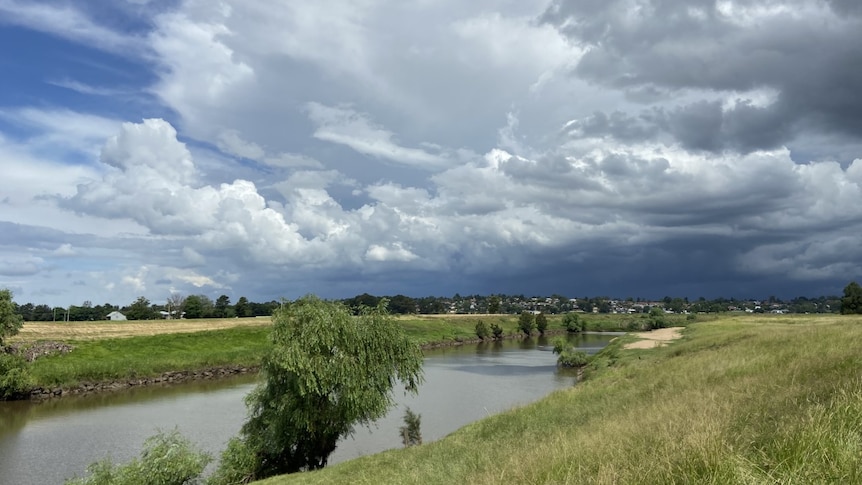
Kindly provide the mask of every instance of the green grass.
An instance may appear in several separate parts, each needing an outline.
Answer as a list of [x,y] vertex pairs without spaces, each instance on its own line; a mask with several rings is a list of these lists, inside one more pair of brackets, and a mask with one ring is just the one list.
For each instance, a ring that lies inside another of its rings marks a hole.
[[[267,345],[268,325],[184,333],[88,340],[65,340],[76,348],[71,353],[37,359],[30,368],[36,387],[71,387],[87,382],[153,377],[169,371],[196,370],[212,367],[233,365],[250,366],[258,365]],[[420,345],[446,344],[476,339],[475,326],[479,320],[500,325],[508,336],[519,334],[517,316],[511,315],[444,315],[434,316],[413,315],[395,317],[409,336]],[[589,330],[622,330],[644,320],[640,316],[618,315],[591,315],[583,315]],[[549,319],[549,331],[561,331],[563,317],[551,315]]]
[[251,366],[258,365],[268,343],[269,327],[240,327],[229,329],[190,333],[170,334],[98,340],[71,341],[75,348],[71,353],[37,359],[30,367],[37,386],[73,386],[80,383],[117,379],[151,377],[168,371],[195,370],[211,367],[232,365]]
[[263,484],[360,483],[460,483],[483,484],[510,483],[663,483],[759,484],[764,483],[862,483],[862,317],[779,317],[734,316],[690,325],[684,332],[684,338],[666,347],[647,350],[622,350],[623,338],[599,354],[604,364],[595,366],[589,378],[571,389],[556,392],[537,403],[473,423],[437,442],[360,458],[315,472],[274,477]]

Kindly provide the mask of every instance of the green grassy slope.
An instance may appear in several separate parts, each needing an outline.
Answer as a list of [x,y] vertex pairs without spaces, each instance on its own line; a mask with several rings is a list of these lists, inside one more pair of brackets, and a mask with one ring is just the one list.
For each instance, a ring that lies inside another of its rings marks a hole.
[[732,317],[689,326],[683,339],[666,347],[648,350],[621,350],[621,342],[608,349],[589,379],[570,390],[558,391],[538,403],[476,422],[437,442],[403,450],[395,450],[346,462],[317,472],[274,477],[263,484],[359,483],[484,484],[511,483],[862,483],[862,317],[795,317]]

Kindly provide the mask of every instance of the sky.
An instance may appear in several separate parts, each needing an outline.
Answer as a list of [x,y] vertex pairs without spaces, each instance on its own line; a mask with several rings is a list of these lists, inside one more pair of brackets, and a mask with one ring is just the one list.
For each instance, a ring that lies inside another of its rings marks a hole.
[[12,289],[16,301],[56,305],[127,304],[142,296],[162,304],[173,294],[225,295],[263,301],[309,294],[338,299],[362,293],[451,296],[455,293],[638,297],[783,297],[837,295],[849,281],[862,278],[862,3],[853,0],[363,0],[314,2],[287,0],[0,0],[0,286]]

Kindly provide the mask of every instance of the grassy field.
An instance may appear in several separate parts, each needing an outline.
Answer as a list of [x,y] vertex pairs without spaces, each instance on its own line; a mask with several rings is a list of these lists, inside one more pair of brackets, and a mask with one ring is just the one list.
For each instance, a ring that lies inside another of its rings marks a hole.
[[473,423],[439,441],[404,450],[395,450],[346,462],[320,471],[272,478],[265,484],[382,483],[460,483],[483,484],[512,483],[645,483],[786,484],[797,483],[862,483],[862,316],[735,316],[693,324],[683,331],[683,338],[663,347],[645,350],[623,350],[634,337],[620,338],[600,355],[590,370],[590,377],[572,389],[559,391],[534,404]]
[[[132,321],[114,322],[26,322],[17,336],[10,339],[10,343],[25,344],[53,341],[71,344],[74,348],[71,353],[40,358],[33,362],[31,371],[36,387],[72,387],[87,382],[153,377],[169,371],[191,371],[220,366],[258,366],[267,344],[267,336],[271,322],[270,318],[229,318],[224,319]],[[513,315],[412,315],[395,317],[411,339],[422,345],[448,344],[476,339],[475,326],[479,320],[500,325],[506,336],[518,335],[518,317]],[[622,330],[634,328],[643,323],[644,317],[637,315],[591,315],[583,315],[589,330]],[[562,331],[561,316],[549,316],[549,331]],[[683,316],[675,316],[674,321],[685,322]]]

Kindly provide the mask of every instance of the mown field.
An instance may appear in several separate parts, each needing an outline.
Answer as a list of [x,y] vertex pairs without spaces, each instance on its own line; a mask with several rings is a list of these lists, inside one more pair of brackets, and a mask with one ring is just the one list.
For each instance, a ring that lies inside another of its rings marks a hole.
[[692,324],[683,331],[683,338],[663,347],[644,350],[622,350],[633,337],[622,337],[599,356],[588,370],[588,378],[569,390],[559,391],[536,403],[476,422],[437,442],[356,459],[318,471],[271,478],[265,484],[393,483],[442,484],[555,483],[642,484],[721,484],[862,483],[862,316],[733,316]]

